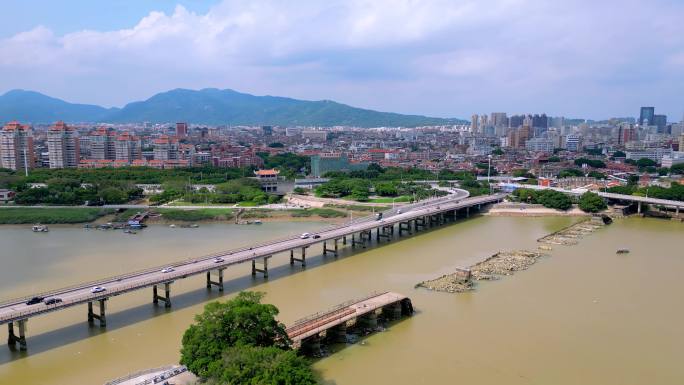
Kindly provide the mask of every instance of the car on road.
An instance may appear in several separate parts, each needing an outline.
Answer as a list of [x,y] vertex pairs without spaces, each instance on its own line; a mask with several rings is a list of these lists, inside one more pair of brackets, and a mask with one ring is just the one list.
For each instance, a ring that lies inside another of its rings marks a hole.
[[52,298],[46,299],[43,301],[45,305],[52,305],[57,304],[62,302],[62,299],[60,298],[54,297]]
[[98,286],[91,288],[91,293],[98,293],[106,291],[106,288],[104,287]]
[[312,235],[309,233],[305,233],[307,232],[304,233],[300,235],[300,239],[307,239]]
[[214,257],[214,263],[219,263],[224,262],[224,259],[220,257],[216,257],[215,259]]
[[160,271],[163,273],[169,273],[174,271],[175,270],[171,267],[167,267],[163,269]]
[[42,297],[37,296],[30,299],[26,302],[26,305],[32,305],[40,303],[45,299]]
[[314,239],[319,239],[321,236],[317,234],[316,234],[314,235],[313,236]]
[[397,211],[397,214],[401,214],[402,212],[401,208],[400,210],[399,208]]
[[379,212],[381,213],[377,213],[376,216],[376,220],[379,221],[383,218],[383,213]]

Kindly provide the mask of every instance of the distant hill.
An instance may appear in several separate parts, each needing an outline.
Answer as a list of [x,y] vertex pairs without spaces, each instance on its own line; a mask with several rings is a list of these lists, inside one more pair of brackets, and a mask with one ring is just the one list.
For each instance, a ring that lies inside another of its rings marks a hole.
[[393,126],[403,126],[407,127],[427,125],[460,124],[464,120],[436,118],[414,115],[404,115],[357,108],[331,101],[306,101],[282,97],[266,96],[256,96],[231,90],[207,89],[198,90],[177,89],[157,94],[144,101],[130,103],[120,109],[116,108],[106,109],[99,106],[72,104],[34,92],[17,90],[11,91],[0,97],[0,121],[19,120],[25,122],[46,123],[58,120],[88,122],[130,123],[146,121],[156,123],[184,121],[197,124],[220,125],[274,125],[327,126],[342,125],[364,127]]
[[22,90],[12,90],[0,96],[0,125],[12,120],[29,123],[48,123],[60,120],[72,122],[96,122],[101,121],[118,109],[107,109],[96,105],[76,104],[66,102],[62,100],[50,97],[37,92]]

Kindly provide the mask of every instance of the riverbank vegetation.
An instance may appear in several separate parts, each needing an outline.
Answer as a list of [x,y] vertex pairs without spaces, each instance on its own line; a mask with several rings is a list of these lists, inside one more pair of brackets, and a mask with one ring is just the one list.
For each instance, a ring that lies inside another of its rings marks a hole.
[[608,188],[607,191],[613,193],[620,194],[641,196],[662,199],[681,201],[684,201],[684,185],[680,185],[679,183],[673,182],[669,188],[662,187],[658,186],[640,187],[633,185],[619,186]]
[[67,224],[91,222],[105,215],[111,214],[114,211],[110,209],[90,208],[2,208],[0,211],[0,224],[31,224],[35,223],[50,224]]
[[548,208],[556,209],[565,211],[571,208],[573,203],[572,199],[564,193],[558,191],[552,190],[517,189],[511,194],[521,202],[533,204],[540,204]]
[[195,321],[185,332],[182,339],[181,357],[180,362],[205,381],[214,385],[271,384],[283,384],[312,385],[318,383],[308,360],[290,349],[290,341],[285,330],[285,326],[276,320],[279,311],[274,305],[261,303],[264,294],[259,292],[240,292],[235,298],[224,302],[213,302],[206,305],[203,313],[196,316]]
[[195,204],[200,203],[223,204],[239,204],[243,206],[256,206],[268,203],[276,203],[280,201],[280,197],[276,195],[264,193],[261,189],[260,183],[256,180],[244,177],[232,180],[216,185],[212,192],[204,186],[198,190],[189,190],[184,183],[167,183],[163,185],[164,192],[150,197],[150,202],[161,203],[165,203],[176,199],[180,199],[180,204],[185,203]]

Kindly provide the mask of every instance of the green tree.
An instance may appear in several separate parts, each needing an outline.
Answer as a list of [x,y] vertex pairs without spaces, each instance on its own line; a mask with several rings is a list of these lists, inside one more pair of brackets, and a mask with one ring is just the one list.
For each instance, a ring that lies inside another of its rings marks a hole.
[[297,355],[296,351],[287,351],[272,347],[236,346],[226,348],[220,361],[208,373],[208,385],[268,385],[315,385],[317,381],[309,362],[306,358]]
[[491,153],[493,155],[503,155],[504,153],[504,152],[500,147],[496,147]]
[[615,151],[612,156],[614,158],[622,158],[626,157],[626,153],[618,150],[619,151]]
[[594,213],[601,211],[607,208],[607,206],[603,199],[597,194],[592,192],[586,192],[580,197],[579,204],[579,208],[584,211]]
[[110,188],[106,188],[102,190],[99,194],[101,198],[105,203],[110,204],[116,204],[125,203],[128,199],[128,195],[124,191],[111,187]]
[[636,161],[636,165],[640,168],[654,167],[658,164],[654,161],[648,158],[641,158]]
[[182,339],[181,358],[180,362],[185,365],[194,373],[205,378],[212,370],[216,370],[220,365],[223,352],[230,347],[248,345],[263,347],[289,348],[289,341],[283,324],[278,322],[275,317],[279,312],[275,306],[261,303],[264,294],[259,292],[240,292],[235,298],[223,303],[219,302],[213,302],[206,305],[203,313],[195,316],[195,323],[186,330]]
[[538,192],[536,200],[538,204],[539,203],[548,208],[563,210],[567,210],[572,207],[572,201],[570,197],[563,193],[558,191],[552,190],[543,190]]

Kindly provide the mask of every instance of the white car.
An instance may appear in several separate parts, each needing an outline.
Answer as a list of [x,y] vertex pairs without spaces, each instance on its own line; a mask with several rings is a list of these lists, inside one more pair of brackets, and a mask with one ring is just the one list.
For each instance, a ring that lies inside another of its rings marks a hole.
[[219,263],[224,262],[224,259],[220,257],[216,257],[215,259],[214,257],[214,263]]
[[103,292],[107,289],[104,287],[98,286],[91,288],[91,293],[98,293]]
[[174,271],[175,270],[171,267],[167,267],[163,269],[160,271],[163,273],[169,273]]
[[300,238],[303,239],[307,239],[312,235],[309,233],[304,233],[302,234],[301,234]]

